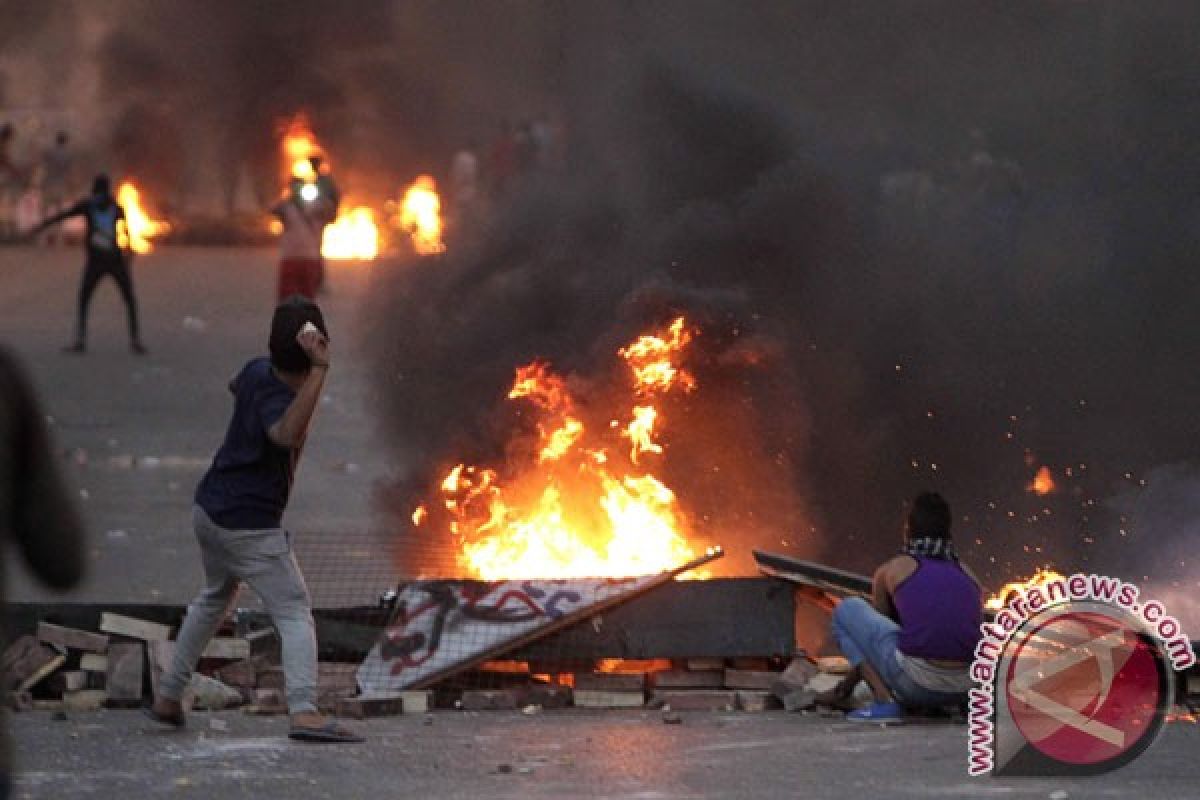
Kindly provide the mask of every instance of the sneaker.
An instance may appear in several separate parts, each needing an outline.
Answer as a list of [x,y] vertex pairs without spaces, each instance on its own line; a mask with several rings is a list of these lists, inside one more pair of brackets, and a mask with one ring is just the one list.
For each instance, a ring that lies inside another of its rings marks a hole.
[[900,704],[893,702],[887,703],[873,702],[867,707],[846,713],[846,719],[853,722],[874,723],[887,723],[898,724],[904,721],[903,709]]

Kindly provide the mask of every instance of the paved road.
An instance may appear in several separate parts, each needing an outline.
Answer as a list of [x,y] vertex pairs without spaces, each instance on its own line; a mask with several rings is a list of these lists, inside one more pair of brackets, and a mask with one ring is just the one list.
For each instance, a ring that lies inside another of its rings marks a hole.
[[[227,381],[248,357],[265,353],[270,314],[274,302],[275,254],[267,249],[168,248],[139,258],[134,270],[150,357],[136,358],[128,350],[123,307],[113,283],[102,284],[93,301],[89,354],[79,357],[59,352],[70,337],[81,258],[76,249],[0,248],[0,340],[27,358],[52,419],[69,478],[79,495],[91,532],[91,569],[86,584],[68,598],[77,600],[184,603],[202,580],[190,529],[190,503],[194,487],[222,438],[230,409]],[[288,518],[319,605],[370,599],[393,580],[379,538],[384,528],[370,511],[374,481],[402,468],[378,441],[369,399],[366,358],[360,345],[367,333],[358,306],[368,285],[366,270],[386,267],[334,263],[330,271],[331,294],[321,299],[338,355],[298,477]],[[9,597],[24,600],[48,599],[47,592],[10,566]]]
[[103,711],[54,722],[46,712],[15,715],[11,726],[21,744],[17,798],[153,797],[318,799],[401,798],[642,798],[646,800],[766,798],[889,800],[907,798],[1192,798],[1200,796],[1200,725],[1173,725],[1145,756],[1119,772],[1085,780],[971,779],[965,773],[965,727],[946,725],[883,729],[795,714],[686,713],[682,725],[664,725],[658,712],[589,712],[575,710],[524,716],[516,712],[444,712],[385,719],[358,724],[370,736],[366,745],[314,746],[291,742],[282,736],[283,718],[251,718],[236,712],[194,715],[186,732],[160,732],[134,712]]

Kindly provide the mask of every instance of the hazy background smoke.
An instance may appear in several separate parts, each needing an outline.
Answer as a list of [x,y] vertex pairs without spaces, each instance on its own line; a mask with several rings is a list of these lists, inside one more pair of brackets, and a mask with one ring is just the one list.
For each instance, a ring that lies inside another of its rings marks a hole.
[[[723,456],[776,467],[761,493],[722,507],[711,482],[690,491],[718,526],[864,570],[895,545],[903,501],[922,487],[942,489],[956,508],[959,542],[990,579],[1009,578],[1044,562],[1118,571],[1151,544],[1128,536],[1110,498],[1154,486],[1157,465],[1195,462],[1200,430],[1192,418],[1200,393],[1195,326],[1200,163],[1200,7],[1183,1],[1145,6],[1116,2],[756,2],[388,3],[256,2],[199,7],[151,2],[22,4],[0,0],[0,10],[29,31],[20,41],[0,40],[0,99],[22,105],[53,92],[95,124],[95,150],[154,183],[180,207],[202,194],[219,206],[274,190],[276,119],[306,109],[349,188],[379,197],[420,170],[442,175],[451,152],[472,138],[484,148],[503,121],[559,114],[569,129],[569,170],[525,186],[496,215],[484,239],[458,242],[444,262],[380,272],[381,408],[399,459],[414,468],[401,496],[458,453],[485,456],[510,423],[500,397],[515,365],[538,355],[581,375],[594,374],[629,333],[677,308],[698,314],[707,328],[701,355],[708,385],[685,412],[754,436]],[[48,81],[31,54],[52,44],[67,80]],[[1060,489],[1044,498],[1024,489],[1043,463],[1054,470]],[[1194,588],[1195,568],[1168,559],[1155,567]],[[1156,526],[1155,547],[1186,533]],[[698,457],[701,445],[674,440],[678,455]]]

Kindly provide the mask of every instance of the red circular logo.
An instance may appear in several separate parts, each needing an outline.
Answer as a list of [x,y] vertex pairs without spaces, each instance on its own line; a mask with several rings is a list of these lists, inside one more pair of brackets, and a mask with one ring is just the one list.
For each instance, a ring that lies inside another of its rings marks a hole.
[[1006,693],[1012,719],[1027,742],[1047,757],[1071,765],[1100,765],[1144,748],[1162,725],[1161,708],[1164,700],[1163,665],[1157,646],[1117,617],[1098,612],[1074,611],[1060,614],[1031,629],[1014,653],[1007,675]]

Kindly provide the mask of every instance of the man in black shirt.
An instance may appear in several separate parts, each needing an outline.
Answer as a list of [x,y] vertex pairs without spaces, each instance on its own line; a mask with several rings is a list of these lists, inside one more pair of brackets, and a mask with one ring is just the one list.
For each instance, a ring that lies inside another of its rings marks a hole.
[[86,352],[86,332],[88,309],[93,292],[101,278],[109,274],[116,282],[127,307],[131,347],[135,354],[142,355],[147,352],[140,339],[137,308],[128,258],[119,245],[118,225],[125,225],[125,212],[113,197],[109,178],[102,174],[94,179],[91,195],[70,207],[46,219],[30,232],[30,236],[35,236],[46,228],[73,216],[84,216],[87,224],[85,240],[86,261],[79,294],[75,342],[64,349],[68,352],[81,353]]

